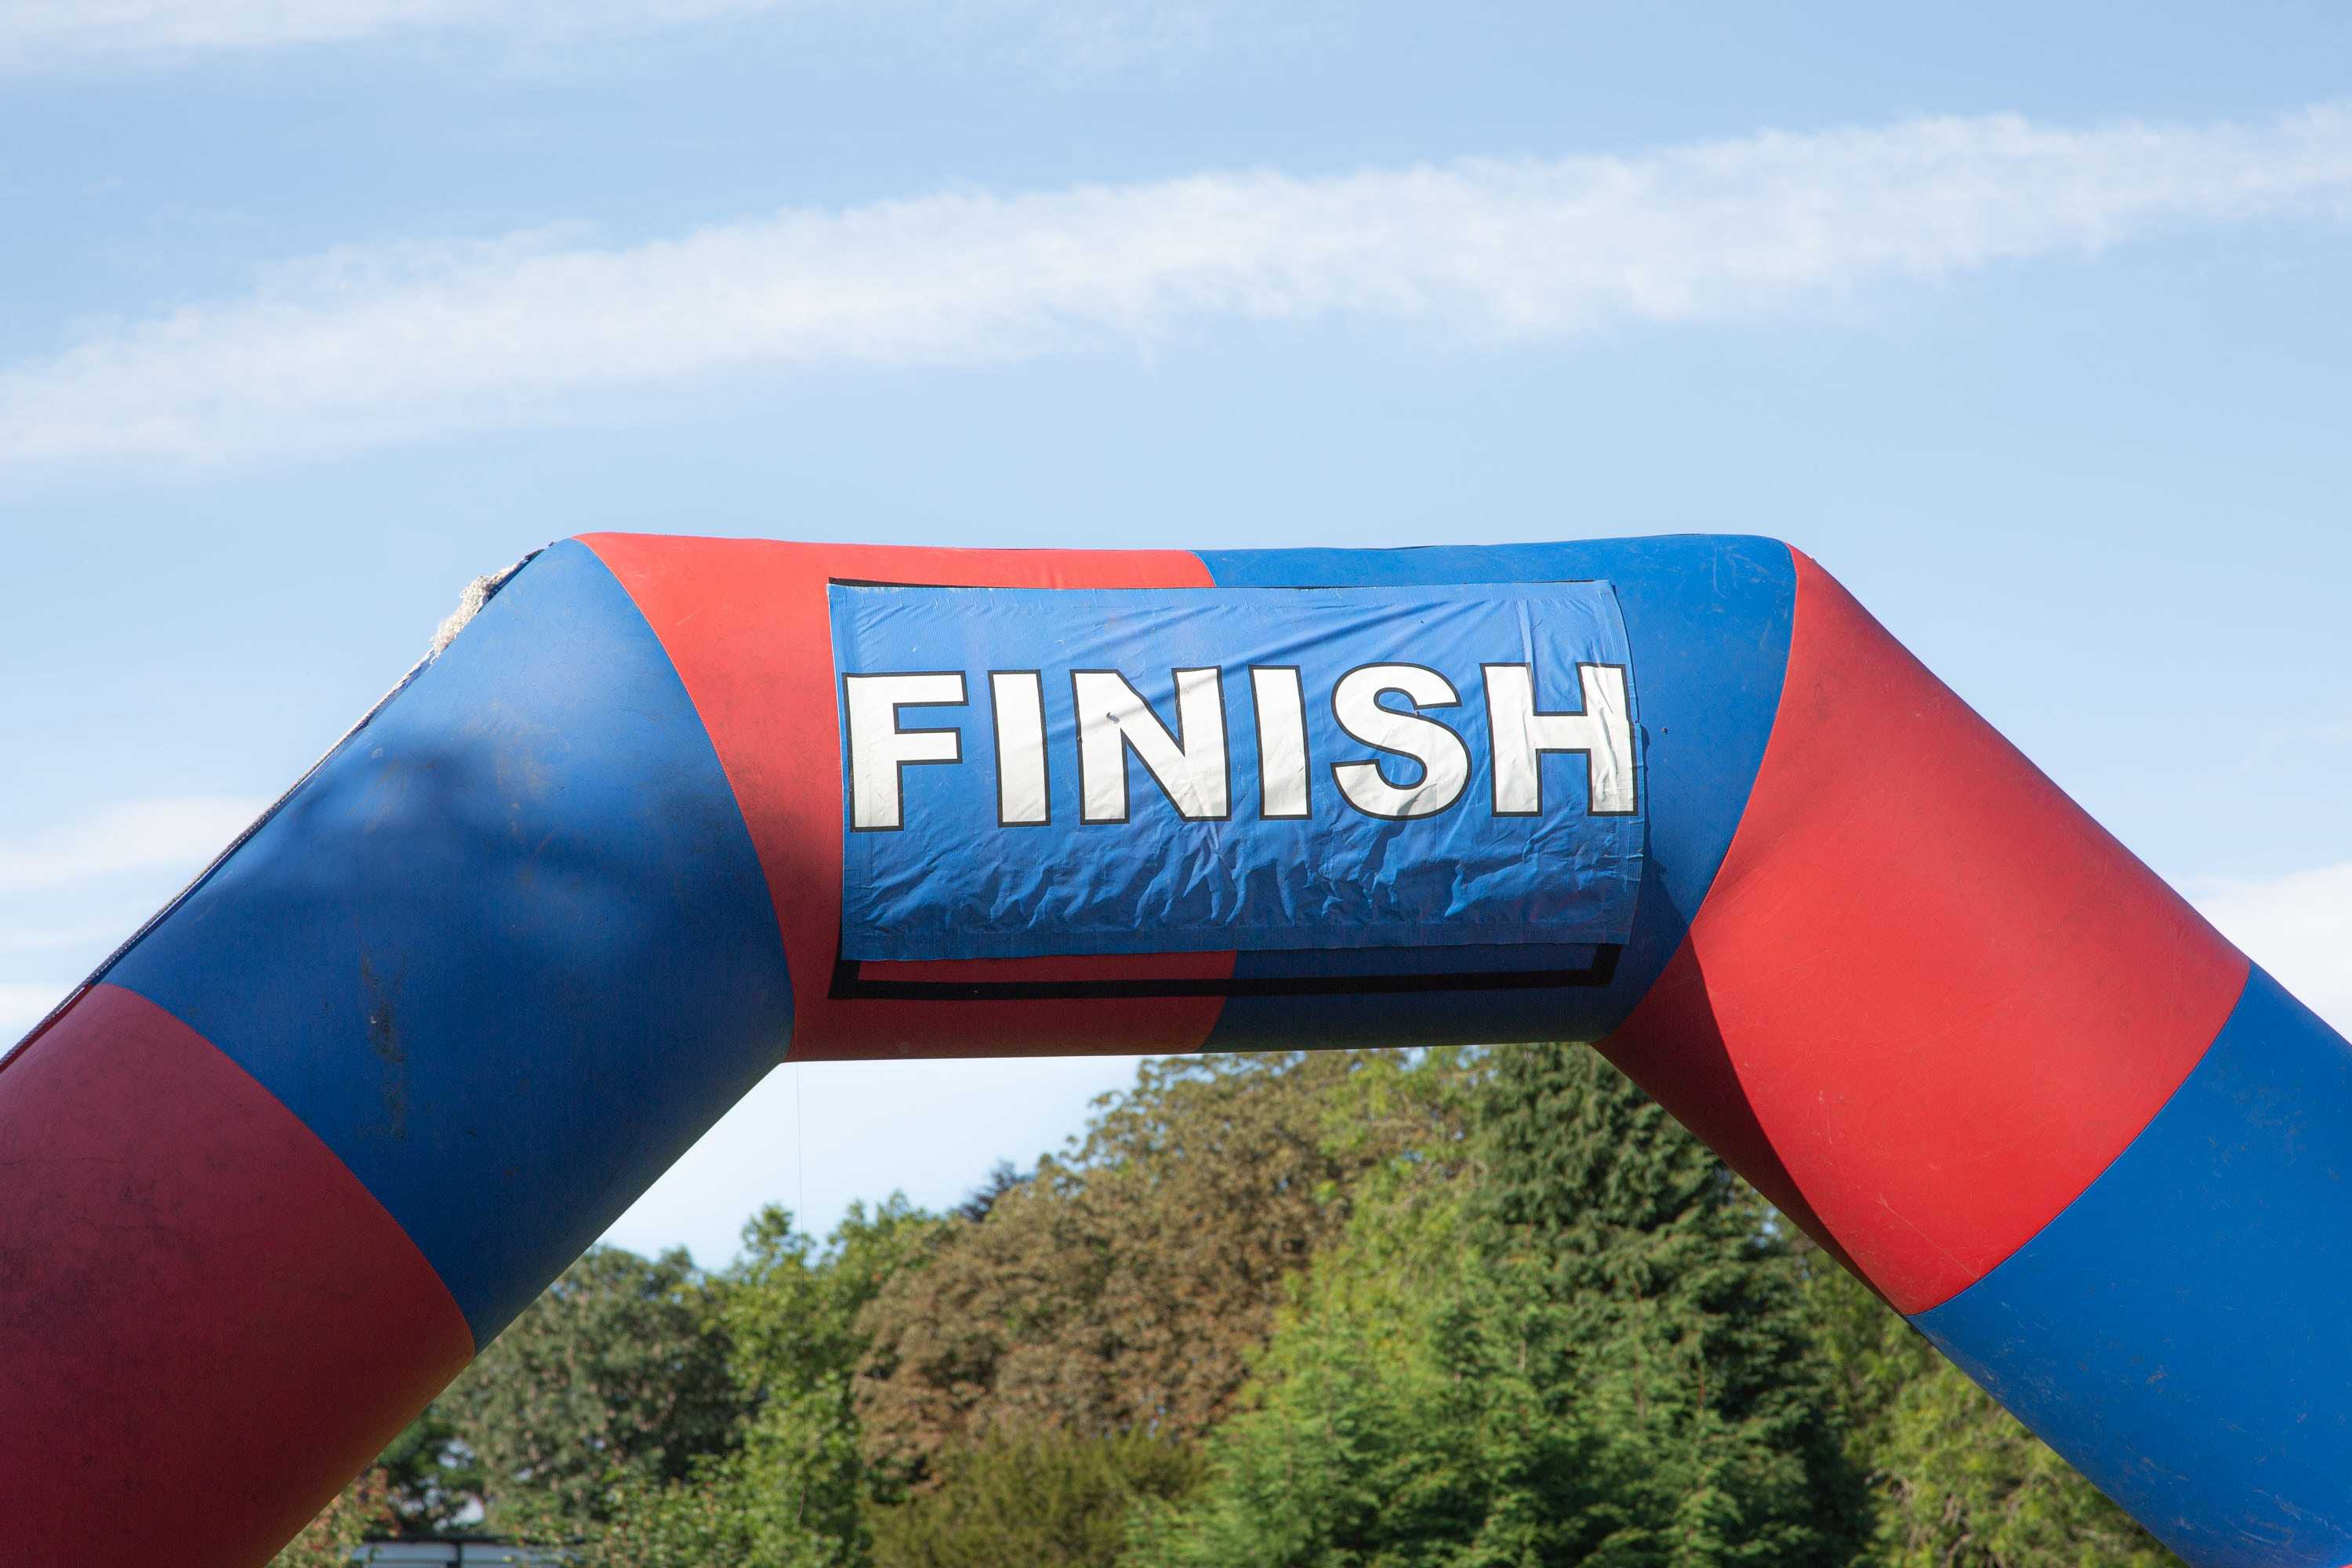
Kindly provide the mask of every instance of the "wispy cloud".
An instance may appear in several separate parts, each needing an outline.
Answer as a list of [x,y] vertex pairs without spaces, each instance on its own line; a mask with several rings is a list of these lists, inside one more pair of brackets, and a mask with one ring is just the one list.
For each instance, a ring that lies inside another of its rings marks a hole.
[[558,233],[341,251],[276,269],[250,294],[98,332],[56,355],[0,370],[0,463],[150,455],[204,460],[373,441],[558,414],[566,395],[749,366],[964,364],[1151,343],[1219,320],[1267,323],[1348,318],[1411,324],[1466,342],[1559,339],[1620,322],[1684,322],[1756,313],[1880,280],[1928,279],[2025,258],[2087,254],[2158,228],[2343,210],[2352,196],[2352,108],[2325,105],[2256,124],[2048,128],[2014,117],[1933,120],[1809,134],[1769,133],[1628,157],[1465,163],[1315,178],[1244,172],[1024,195],[954,194],[833,211],[796,210],[630,247],[600,247]]
[[[163,796],[111,805],[50,830],[13,840],[0,840],[0,896],[72,889],[122,873],[167,871],[192,876],[256,818],[264,803],[246,796]],[[34,931],[12,933],[30,940]]]
[[2208,883],[2195,901],[2221,930],[2310,1006],[2348,1035],[2352,1035],[2352,861],[2267,879]]
[[363,41],[406,34],[483,33],[543,41],[655,30],[765,15],[853,18],[887,6],[920,18],[926,33],[1018,35],[1063,63],[1108,67],[1198,44],[1222,7],[1218,0],[959,0],[920,6],[884,0],[14,0],[0,8],[0,71],[120,62],[168,62],[211,54]]
[[87,59],[144,58],[362,39],[403,30],[611,26],[615,21],[656,26],[766,8],[769,0],[602,0],[559,6],[530,0],[309,0],[291,5],[282,0],[19,0],[0,12],[0,64],[18,68]]

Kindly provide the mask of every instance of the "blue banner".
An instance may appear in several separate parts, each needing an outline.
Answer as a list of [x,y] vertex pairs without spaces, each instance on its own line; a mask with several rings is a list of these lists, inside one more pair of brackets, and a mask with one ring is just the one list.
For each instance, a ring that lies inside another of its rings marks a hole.
[[873,961],[1188,952],[1622,942],[1630,930],[1643,863],[1644,804],[1634,675],[1613,591],[1603,582],[1438,587],[1277,589],[1017,590],[835,584],[830,591],[845,772],[843,958]]

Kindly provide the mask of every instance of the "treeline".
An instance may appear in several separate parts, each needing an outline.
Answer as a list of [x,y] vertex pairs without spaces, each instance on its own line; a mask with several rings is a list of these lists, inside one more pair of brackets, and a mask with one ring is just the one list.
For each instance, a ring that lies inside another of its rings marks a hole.
[[951,1213],[859,1206],[820,1243],[772,1207],[751,1223],[741,1260],[721,1274],[601,1248],[571,1268],[282,1562],[328,1562],[361,1527],[427,1534],[460,1526],[569,1544],[586,1568],[1624,1568],[1823,1564],[1923,1568],[2154,1568],[2173,1561],[1591,1051],[1531,1046],[1482,1051],[1276,1053],[1151,1061],[1061,1157],[998,1175]]

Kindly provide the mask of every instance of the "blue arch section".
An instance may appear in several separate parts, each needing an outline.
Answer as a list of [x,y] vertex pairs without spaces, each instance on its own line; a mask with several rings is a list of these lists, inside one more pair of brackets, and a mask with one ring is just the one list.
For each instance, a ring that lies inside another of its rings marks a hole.
[[[1605,579],[1614,586],[1630,643],[1644,742],[1650,837],[1633,930],[1608,985],[1505,990],[1412,992],[1369,996],[1262,996],[1229,998],[1206,1048],[1282,1047],[1310,1037],[1328,1045],[1431,1043],[1469,1037],[1493,1041],[1600,1039],[1623,1020],[1673,956],[1722,863],[1747,802],[1778,711],[1794,615],[1795,567],[1787,545],[1757,536],[1680,535],[1564,543],[1390,550],[1210,551],[1200,554],[1217,584],[1241,586],[1524,583]],[[1244,977],[1327,973],[1363,954],[1241,953],[1234,973]],[[1561,948],[1541,968],[1585,969],[1591,950]],[[1539,963],[1526,947],[1496,952],[1494,968]],[[1467,967],[1471,954],[1457,949],[1447,966]]]
[[2257,967],[2233,1013],[2192,1075],[2120,1157],[2045,1229],[1973,1287],[1914,1321],[1941,1349],[2176,1552],[2197,1564],[2334,1568],[2352,1559],[2352,1343],[2342,1329],[2352,1269],[2352,1047]]
[[459,637],[303,784],[268,822],[108,974],[194,1026],[297,1113],[384,1204],[438,1273],[484,1344],[783,1054],[792,1021],[790,985],[772,900],[738,805],[692,703],[660,645],[620,585],[586,548],[571,542],[548,549],[511,579]]

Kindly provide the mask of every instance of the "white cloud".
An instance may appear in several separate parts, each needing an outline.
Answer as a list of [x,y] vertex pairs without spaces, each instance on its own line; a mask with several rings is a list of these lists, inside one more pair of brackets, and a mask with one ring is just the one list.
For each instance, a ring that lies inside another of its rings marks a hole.
[[1927,279],[2011,259],[2090,252],[2156,228],[2344,208],[2352,194],[2352,108],[2328,105],[2258,124],[2048,129],[2014,117],[1952,119],[1680,146],[1641,157],[1462,163],[1315,178],[1244,172],[1023,195],[950,194],[834,211],[799,209],[629,247],[598,247],[561,231],[338,252],[274,269],[251,294],[96,332],[58,354],[0,370],[0,463],[159,456],[207,461],[556,416],[564,395],[743,367],[965,364],[1150,344],[1218,320],[1290,323],[1340,317],[1405,324],[1468,342],[1558,339],[1621,322],[1680,322],[1751,314],[1884,279]]
[[[165,870],[191,878],[256,818],[263,804],[247,796],[164,796],[105,805],[75,821],[27,837],[0,841],[0,896],[65,889],[121,873]],[[40,927],[11,932],[31,947]],[[59,946],[82,935],[60,931]]]
[[2304,1002],[2345,1033],[2352,1036],[2352,861],[2267,879],[2209,883],[2197,900],[2200,908],[2221,930]]
[[[403,34],[471,33],[547,40],[647,31],[771,14],[856,17],[887,8],[882,0],[14,0],[0,8],[0,71],[120,61],[168,61],[212,54],[372,40]],[[1060,63],[1106,68],[1200,44],[1219,5],[1209,0],[952,0],[946,5],[889,6],[921,23],[920,32],[970,39],[993,29],[1016,33]]]
[[787,0],[16,0],[0,13],[0,62],[20,65],[67,58],[131,55],[153,56],[277,47],[365,38],[400,30],[458,28],[544,33],[623,26],[656,27],[780,8]]

